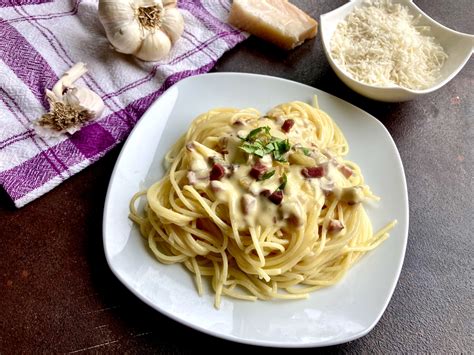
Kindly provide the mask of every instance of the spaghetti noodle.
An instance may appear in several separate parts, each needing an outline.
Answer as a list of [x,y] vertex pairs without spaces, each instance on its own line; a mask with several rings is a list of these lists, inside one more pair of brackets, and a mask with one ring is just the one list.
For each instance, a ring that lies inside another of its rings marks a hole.
[[[287,299],[307,298],[308,292],[337,283],[358,259],[384,241],[395,221],[374,234],[371,223],[363,206],[364,201],[378,198],[372,194],[356,164],[343,158],[350,151],[347,142],[339,128],[325,112],[302,102],[292,102],[276,106],[263,117],[255,108],[242,110],[226,108],[214,109],[197,117],[183,136],[178,140],[165,157],[168,168],[166,175],[147,190],[136,194],[130,202],[130,218],[140,226],[141,233],[148,241],[149,247],[158,260],[165,264],[181,263],[194,274],[199,295],[203,293],[202,277],[210,277],[215,294],[215,305],[218,309],[223,295],[248,300],[280,298]],[[140,197],[146,197],[146,205],[143,213],[139,213],[135,205]]]

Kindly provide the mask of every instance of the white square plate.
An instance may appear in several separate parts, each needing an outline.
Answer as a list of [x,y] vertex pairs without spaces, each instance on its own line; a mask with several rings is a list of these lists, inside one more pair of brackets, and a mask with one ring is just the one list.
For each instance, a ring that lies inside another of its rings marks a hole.
[[[344,101],[312,87],[282,79],[258,75],[234,73],[215,73],[191,77],[181,81],[165,92],[146,112],[131,133],[118,159],[110,183],[104,210],[103,235],[106,258],[114,274],[138,297],[152,307],[175,320],[196,329],[215,336],[248,344],[281,347],[303,347],[324,346],[347,342],[367,334],[375,325],[386,308],[397,282],[404,258],[408,232],[408,196],[403,168],[397,148],[385,127],[374,117]],[[254,107],[263,112],[281,103],[296,100],[312,102],[313,95],[317,95],[320,107],[334,119],[347,138],[350,148],[348,159],[355,161],[361,168],[367,183],[382,199],[377,207],[366,207],[375,230],[396,218],[398,222],[387,241],[360,260],[338,285],[313,292],[307,300],[285,301],[281,300],[249,302],[223,297],[220,311],[214,308],[214,295],[209,286],[202,297],[198,296],[191,274],[182,265],[163,265],[153,257],[139,231],[128,218],[130,200],[133,194],[148,187],[163,176],[163,157],[171,146],[187,129],[191,121],[199,114],[214,108],[227,106],[241,108]]]

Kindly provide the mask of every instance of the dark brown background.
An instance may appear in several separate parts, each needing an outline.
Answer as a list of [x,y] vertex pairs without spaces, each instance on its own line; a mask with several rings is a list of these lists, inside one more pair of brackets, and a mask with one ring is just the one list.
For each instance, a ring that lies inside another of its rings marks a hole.
[[[319,36],[314,40],[289,53],[280,51],[257,39],[251,38],[227,53],[216,65],[215,70],[259,73],[282,77],[308,84],[340,97],[371,113],[385,124],[397,143],[405,167],[410,199],[410,233],[405,262],[397,288],[385,313],[373,331],[361,339],[320,351],[355,352],[469,352],[473,350],[473,297],[472,268],[474,219],[473,208],[473,118],[473,101],[474,68],[472,59],[455,79],[437,92],[408,103],[390,104],[375,102],[357,95],[340,82],[330,68],[324,56]],[[101,229],[103,204],[110,175],[120,149],[120,145],[100,161],[20,210],[14,208],[7,195],[0,193],[0,353],[35,352],[76,352],[187,353],[201,351],[253,350],[248,346],[232,343],[199,333],[168,319],[139,301],[113,276],[106,263],[103,250]],[[474,33],[474,2],[470,0],[417,0],[417,4],[436,20],[459,31]],[[343,4],[342,0],[294,1],[316,18],[320,15]]]

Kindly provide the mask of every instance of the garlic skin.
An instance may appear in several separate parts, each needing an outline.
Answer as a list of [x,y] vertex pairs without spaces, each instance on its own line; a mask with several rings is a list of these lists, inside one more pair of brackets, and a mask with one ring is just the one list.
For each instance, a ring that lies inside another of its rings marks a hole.
[[172,46],[181,36],[184,30],[184,21],[180,12],[176,7],[176,0],[99,0],[99,18],[105,29],[107,37],[114,48],[119,52],[127,54],[132,54],[145,61],[156,61],[166,56],[170,51]]
[[63,96],[63,102],[69,105],[77,107],[80,109],[88,111],[94,118],[98,118],[102,113],[104,109],[104,104],[100,96],[94,92],[86,88],[82,87],[71,87]]
[[51,90],[46,89],[46,96],[50,104],[50,111],[37,120],[33,121],[33,127],[37,134],[46,138],[57,137],[65,133],[72,134],[79,130],[85,123],[100,117],[105,107],[102,98],[90,89],[83,87],[77,86],[73,83],[87,72],[86,64],[79,62],[66,72],[61,77]]

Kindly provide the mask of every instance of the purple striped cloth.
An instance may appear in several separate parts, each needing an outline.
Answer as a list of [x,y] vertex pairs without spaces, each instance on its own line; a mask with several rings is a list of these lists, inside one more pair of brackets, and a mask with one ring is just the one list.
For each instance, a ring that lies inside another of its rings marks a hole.
[[[71,176],[96,161],[119,142],[125,139],[137,121],[154,100],[160,96],[166,89],[183,78],[209,71],[223,53],[246,38],[245,34],[228,25],[226,21],[230,7],[230,0],[179,0],[178,4],[185,20],[185,31],[166,59],[158,62],[148,63],[115,52],[111,49],[97,15],[97,1],[91,0],[0,0],[0,183],[19,208],[47,192]],[[46,112],[49,107],[45,97],[45,89],[51,88],[61,75],[78,61],[87,63],[89,72],[76,83],[90,88],[103,98],[106,109],[100,118],[73,135],[47,139],[37,136],[31,126],[31,122]]]

